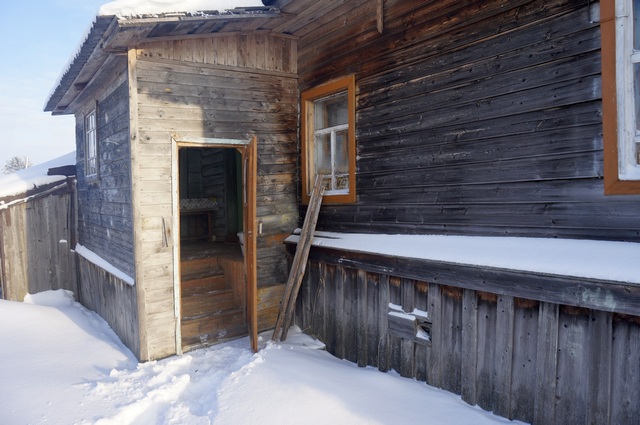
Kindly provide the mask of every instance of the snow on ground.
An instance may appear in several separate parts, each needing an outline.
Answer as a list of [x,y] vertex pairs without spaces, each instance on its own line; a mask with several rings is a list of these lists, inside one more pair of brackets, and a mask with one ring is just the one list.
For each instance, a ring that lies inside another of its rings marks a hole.
[[103,320],[74,301],[69,291],[57,290],[27,296],[24,303],[0,300],[0,418],[1,424],[93,424],[97,425],[148,424],[242,424],[280,425],[289,424],[496,424],[512,422],[466,404],[457,396],[390,373],[383,374],[372,368],[359,368],[352,363],[335,358],[322,349],[322,344],[299,332],[291,332],[287,343],[268,343],[269,335],[262,335],[261,351],[255,354],[251,352],[246,338],[162,360],[139,364]]

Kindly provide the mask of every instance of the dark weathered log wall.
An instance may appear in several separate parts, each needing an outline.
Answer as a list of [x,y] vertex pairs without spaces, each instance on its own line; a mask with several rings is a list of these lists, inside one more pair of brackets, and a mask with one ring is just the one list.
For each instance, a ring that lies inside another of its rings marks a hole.
[[[129,144],[129,98],[125,74],[118,74],[113,84],[101,94],[99,99],[88,103],[85,110],[76,116],[76,138],[78,193],[78,232],[79,243],[96,253],[127,274],[134,278],[132,213],[131,198],[131,160]],[[98,158],[98,178],[85,178],[84,149],[84,114],[95,107],[97,115]]]
[[[338,253],[315,247],[311,253],[311,259],[297,305],[297,324],[326,343],[327,350],[338,357],[357,363],[377,367],[382,371],[395,370],[405,377],[411,377],[461,395],[464,400],[502,416],[541,425],[635,424],[640,414],[640,350],[640,318],[636,302],[634,315],[588,307],[580,307],[551,301],[566,296],[564,287],[541,296],[546,300],[530,299],[524,291],[518,297],[519,285],[512,290],[516,295],[483,291],[478,284],[463,279],[468,270],[460,273],[460,280],[454,280],[456,266],[449,265],[449,273],[427,270],[420,279],[419,272],[380,266],[379,258],[359,255],[357,269],[343,263],[353,257],[347,252]],[[486,274],[486,269],[472,267],[494,288],[517,275]],[[607,283],[602,283],[601,295],[592,297],[593,305],[612,306],[605,296]],[[638,296],[637,286],[627,285],[628,293]],[[561,281],[562,277],[549,278],[550,287]],[[569,281],[565,283],[580,288],[580,283]],[[573,304],[580,302],[577,293]]]
[[299,52],[300,85],[302,90],[351,73],[357,77],[357,205],[323,207],[318,227],[324,230],[393,233],[435,233],[561,237],[640,241],[639,196],[604,197],[601,101],[600,40],[598,3],[581,0],[491,0],[471,2],[386,0],[383,34],[377,32],[375,2],[350,2],[332,13],[340,12],[341,16],[301,37]]

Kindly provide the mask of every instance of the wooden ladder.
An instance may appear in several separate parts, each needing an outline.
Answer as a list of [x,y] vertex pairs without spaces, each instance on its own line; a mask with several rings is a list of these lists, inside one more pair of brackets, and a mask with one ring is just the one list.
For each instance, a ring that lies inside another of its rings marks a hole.
[[280,341],[285,341],[287,336],[288,329],[290,325],[294,308],[306,267],[308,257],[317,222],[324,191],[324,188],[322,184],[323,176],[318,175],[313,189],[297,247],[283,297],[278,314],[272,338],[276,342],[281,331]]

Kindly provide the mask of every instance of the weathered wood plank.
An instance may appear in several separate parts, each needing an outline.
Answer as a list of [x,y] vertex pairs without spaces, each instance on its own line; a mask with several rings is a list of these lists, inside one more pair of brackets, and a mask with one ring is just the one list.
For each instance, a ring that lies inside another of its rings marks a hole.
[[[355,283],[356,289],[355,297],[356,307],[356,325],[355,334],[357,354],[357,366],[364,367],[368,365],[369,355],[369,345],[368,338],[371,336],[367,329],[368,319],[368,312],[367,303],[369,302],[368,291],[368,277],[366,272],[360,270],[356,271],[357,278]],[[372,315],[371,318],[377,317]]]
[[379,280],[379,291],[378,289],[379,301],[377,314],[378,320],[378,327],[380,335],[377,352],[378,369],[383,372],[388,372],[391,368],[390,337],[388,331],[388,324],[387,311],[390,300],[389,276],[386,274],[381,274]]
[[494,370],[495,366],[496,349],[497,313],[497,297],[496,295],[478,291],[477,296],[478,311],[477,315],[478,319],[477,327],[478,331],[477,350],[477,373],[475,377],[476,381],[477,404],[487,410],[493,410],[495,402],[494,394],[495,378]]
[[556,423],[556,391],[558,367],[559,323],[559,308],[557,304],[552,304],[545,302],[540,303],[538,334],[538,347],[535,389],[534,423],[548,424]]
[[442,302],[441,287],[439,284],[429,283],[428,296],[428,312],[429,318],[432,322],[431,337],[431,347],[427,349],[428,364],[427,379],[428,384],[439,388],[443,388],[443,365],[442,367],[444,352],[443,354],[444,322],[442,315]]
[[[402,340],[400,344],[401,356],[401,363],[400,372],[401,376],[410,377],[415,377],[415,352],[414,348],[415,330],[412,339],[407,338]],[[403,312],[412,312],[415,307],[415,285],[413,280],[407,279],[401,279],[401,292],[402,300],[401,304]]]
[[588,351],[589,349],[589,363],[598,366],[590,368],[588,380],[590,384],[588,386],[589,397],[587,402],[589,411],[587,419],[587,423],[592,424],[603,423],[615,423],[614,421],[610,422],[611,406],[612,405],[611,390],[613,334],[612,314],[599,311],[590,311]]
[[342,274],[343,290],[344,302],[343,300],[342,316],[344,347],[344,358],[354,363],[358,363],[358,312],[357,308],[358,288],[358,282],[356,270],[349,268],[341,268]]
[[367,321],[363,325],[367,334],[365,338],[367,346],[366,350],[367,354],[366,364],[375,367],[379,367],[379,349],[382,339],[386,337],[386,327],[384,331],[381,327],[382,317],[380,300],[381,286],[379,281],[380,277],[378,274],[366,273],[365,276],[366,294],[367,296],[364,302],[365,313]]
[[[431,329],[429,328],[428,336],[429,340],[422,344],[415,344],[415,379],[422,381],[427,381],[428,366],[428,362],[427,358],[428,354],[428,347],[431,343]],[[416,282],[415,307],[422,314],[426,313],[428,318],[428,294],[429,284],[423,281]],[[421,330],[426,332],[425,328]]]
[[585,384],[585,372],[589,367],[589,350],[585,349],[589,340],[588,335],[590,318],[588,310],[569,307],[560,307],[558,342],[558,353],[556,395],[556,423],[586,423],[589,408],[588,403],[588,390],[591,383]]
[[514,301],[513,350],[511,393],[511,414],[512,418],[532,423],[534,419],[533,414],[535,403],[535,398],[531,378],[535,376],[537,355],[539,302],[517,298]]
[[502,295],[497,298],[497,304],[496,331],[494,367],[495,380],[494,384],[495,398],[494,407],[493,411],[498,415],[511,418],[512,416],[511,408],[513,355],[514,323],[514,302],[513,297]]
[[476,388],[477,366],[478,330],[478,306],[476,292],[468,289],[463,289],[462,312],[462,340],[461,395],[463,400],[472,405],[477,404],[477,393]]
[[613,322],[612,362],[610,410],[610,424],[616,424],[623,423],[627,424],[636,423],[640,415],[640,406],[637,401],[640,397],[640,391],[637,378],[640,374],[640,327],[636,318],[614,315]]

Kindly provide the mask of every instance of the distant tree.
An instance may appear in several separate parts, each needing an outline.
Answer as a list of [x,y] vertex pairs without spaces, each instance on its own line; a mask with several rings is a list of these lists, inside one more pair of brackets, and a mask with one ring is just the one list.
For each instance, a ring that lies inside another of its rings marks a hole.
[[3,174],[11,174],[18,171],[28,168],[33,165],[26,155],[23,157],[14,157],[8,160],[5,164],[3,168]]

